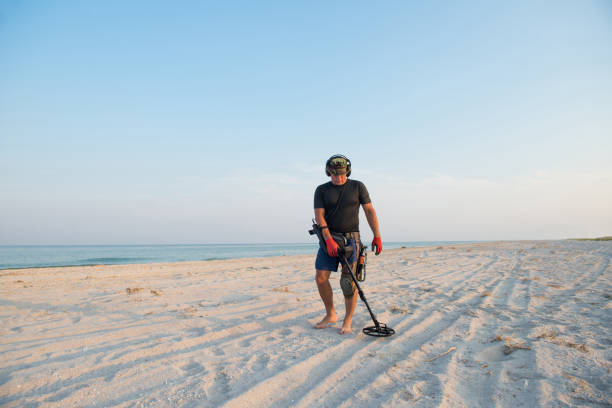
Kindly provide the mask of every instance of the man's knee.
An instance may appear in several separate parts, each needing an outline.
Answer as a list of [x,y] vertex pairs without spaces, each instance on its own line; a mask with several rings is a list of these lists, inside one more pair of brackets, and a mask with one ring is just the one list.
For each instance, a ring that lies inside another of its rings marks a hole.
[[322,270],[316,270],[316,273],[315,280],[318,285],[323,284],[324,284],[329,281],[330,271]]

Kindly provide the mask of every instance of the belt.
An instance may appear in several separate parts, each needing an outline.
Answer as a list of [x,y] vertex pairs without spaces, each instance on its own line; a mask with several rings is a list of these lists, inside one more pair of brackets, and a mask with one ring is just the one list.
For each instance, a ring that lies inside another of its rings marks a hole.
[[359,239],[359,232],[349,232],[345,233],[340,233],[348,240],[353,239],[356,241],[360,240]]

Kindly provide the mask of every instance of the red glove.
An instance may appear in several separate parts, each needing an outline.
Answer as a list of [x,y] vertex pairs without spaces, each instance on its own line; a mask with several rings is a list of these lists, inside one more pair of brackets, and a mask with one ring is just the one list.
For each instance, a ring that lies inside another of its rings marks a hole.
[[374,238],[371,245],[373,251],[375,251],[375,255],[379,255],[382,251],[382,244],[381,237],[374,237]]
[[325,241],[327,248],[328,255],[332,257],[336,257],[338,254],[338,245],[333,238],[333,237],[328,238],[330,239],[325,240]]

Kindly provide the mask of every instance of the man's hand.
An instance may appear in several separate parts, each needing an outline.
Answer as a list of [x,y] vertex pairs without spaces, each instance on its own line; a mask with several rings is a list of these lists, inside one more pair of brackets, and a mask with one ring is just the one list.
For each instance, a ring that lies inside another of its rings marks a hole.
[[375,255],[379,255],[382,251],[382,244],[381,237],[374,237],[373,241],[371,246],[373,251],[375,251]]
[[336,257],[338,254],[338,245],[333,238],[334,237],[331,237],[326,240],[325,241],[327,248],[328,255],[332,257]]

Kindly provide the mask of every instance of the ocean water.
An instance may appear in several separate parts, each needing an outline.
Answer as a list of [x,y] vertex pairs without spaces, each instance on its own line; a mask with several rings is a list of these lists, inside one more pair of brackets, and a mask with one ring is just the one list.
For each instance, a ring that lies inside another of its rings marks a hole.
[[[95,265],[104,264],[125,264],[194,261],[198,261],[252,257],[266,257],[287,255],[314,254],[319,246],[315,243],[290,243],[286,244],[212,244],[190,245],[81,245],[67,246],[63,245],[51,246],[0,246],[0,269]],[[431,241],[429,242],[382,242],[385,249],[404,247],[412,247],[468,243],[464,241]]]

